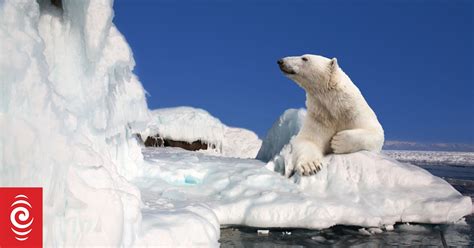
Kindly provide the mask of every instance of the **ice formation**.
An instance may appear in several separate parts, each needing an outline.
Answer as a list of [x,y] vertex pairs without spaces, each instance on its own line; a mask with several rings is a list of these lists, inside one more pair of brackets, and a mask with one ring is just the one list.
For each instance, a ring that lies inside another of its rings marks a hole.
[[143,89],[133,72],[134,61],[128,44],[112,22],[113,15],[112,0],[62,0],[62,9],[52,6],[49,1],[23,0],[0,0],[0,130],[0,186],[41,186],[44,190],[44,246],[84,246],[88,245],[125,246],[133,244],[141,219],[139,190],[126,180],[136,176],[137,168],[143,160],[140,148],[131,135],[141,130],[149,117]]
[[243,158],[255,158],[262,144],[262,140],[252,131],[242,128],[231,127],[227,127],[224,135],[224,139],[222,152],[222,156],[228,157]]
[[152,118],[148,124],[146,130],[140,133],[144,140],[149,136],[159,134],[162,138],[191,143],[195,141],[201,141],[212,146],[207,150],[202,152],[231,157],[246,158],[255,158],[256,155],[261,145],[261,141],[254,132],[241,128],[228,127],[219,120],[211,115],[206,110],[190,107],[176,107],[172,108],[155,109],[151,112]]
[[[171,148],[145,149],[144,154],[146,163],[140,176],[133,181],[141,190],[146,211],[143,218],[144,228],[137,244],[186,245],[217,245],[220,225],[244,225],[257,227],[310,228],[319,229],[326,228],[339,224],[366,227],[372,230],[383,228],[388,230],[397,222],[453,223],[473,211],[470,197],[464,197],[445,181],[416,166],[400,163],[390,158],[376,154],[365,152],[343,155],[333,155],[326,158],[328,164],[316,176],[286,178],[273,171],[272,163],[266,164],[257,160],[218,157]],[[153,220],[144,216],[153,216]]]
[[289,109],[285,111],[273,125],[268,132],[266,137],[263,141],[262,145],[257,155],[257,159],[264,161],[268,161],[270,160],[281,151],[284,146],[289,143],[290,139],[294,136],[297,135],[303,124],[304,117],[306,116],[306,109]]
[[210,115],[207,111],[190,107],[178,107],[174,108],[168,108],[158,109],[151,111],[152,117],[151,121],[147,124],[147,129],[141,134],[144,139],[148,136],[158,134],[163,138],[181,141],[191,142],[199,140],[209,144],[213,144],[216,145],[217,149],[221,149],[223,140],[224,140],[225,127],[220,120]]

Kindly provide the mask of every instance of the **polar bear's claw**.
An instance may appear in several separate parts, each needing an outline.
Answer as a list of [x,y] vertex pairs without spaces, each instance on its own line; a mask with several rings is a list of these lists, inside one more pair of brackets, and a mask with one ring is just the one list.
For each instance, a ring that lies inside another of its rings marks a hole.
[[310,162],[300,163],[296,166],[295,170],[297,171],[299,175],[303,176],[307,176],[316,174],[317,173],[321,170],[322,164],[320,161],[312,161]]

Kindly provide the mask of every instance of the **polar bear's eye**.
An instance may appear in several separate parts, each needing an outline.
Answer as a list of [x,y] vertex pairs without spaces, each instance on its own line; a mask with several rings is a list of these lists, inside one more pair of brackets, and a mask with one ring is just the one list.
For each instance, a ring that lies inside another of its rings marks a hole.
[[302,60],[306,62],[307,60],[308,62],[308,58],[304,57],[302,57]]

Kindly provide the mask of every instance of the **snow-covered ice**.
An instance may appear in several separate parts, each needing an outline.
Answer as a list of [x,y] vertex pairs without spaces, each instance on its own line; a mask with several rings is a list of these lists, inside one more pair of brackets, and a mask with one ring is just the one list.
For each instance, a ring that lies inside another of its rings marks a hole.
[[266,136],[258,153],[256,158],[263,161],[268,161],[270,160],[281,151],[284,146],[288,144],[290,140],[293,136],[297,135],[303,124],[304,117],[306,116],[306,109],[289,109],[284,112],[272,126],[268,132]]
[[189,143],[200,140],[206,143],[215,145],[220,150],[224,139],[225,127],[220,120],[210,115],[207,111],[200,109],[189,107],[176,107],[174,108],[164,108],[151,111],[152,117],[151,121],[147,124],[147,129],[141,133],[143,138],[159,134],[162,138],[189,142]]
[[155,109],[151,113],[152,117],[146,128],[141,134],[144,140],[149,136],[153,136],[159,134],[162,138],[191,143],[198,140],[210,145],[208,150],[201,150],[200,152],[217,155],[240,158],[255,158],[260,148],[262,142],[255,133],[249,130],[241,128],[229,127],[224,124],[205,110],[191,107],[176,107],[172,108]]
[[[400,163],[388,157],[367,152],[362,152],[345,155],[332,155],[327,157],[328,163],[317,175],[310,177],[295,177],[288,179],[273,171],[261,161],[246,159],[226,158],[191,152],[176,148],[148,148],[143,150],[147,164],[143,167],[142,176],[135,178],[134,183],[140,188],[145,206],[143,222],[150,229],[145,229],[139,239],[140,244],[152,244],[160,236],[159,244],[169,245],[173,244],[216,245],[220,225],[242,225],[258,227],[294,227],[319,229],[326,228],[339,224],[360,226],[370,228],[388,228],[398,222],[445,223],[453,223],[473,211],[470,197],[464,197],[445,181],[416,166]],[[177,233],[187,229],[187,234],[183,236]]]
[[140,226],[141,215],[139,190],[127,180],[134,177],[143,160],[140,147],[132,137],[133,133],[141,131],[149,117],[143,88],[132,71],[135,65],[130,47],[112,22],[113,12],[111,0],[63,0],[63,10],[52,6],[49,1],[23,0],[5,0],[0,2],[0,186],[43,186],[44,206],[44,246],[127,246],[132,244]]
[[221,152],[222,156],[240,158],[255,158],[262,144],[262,140],[252,131],[243,128],[231,127],[227,127],[224,136],[224,140],[222,150]]

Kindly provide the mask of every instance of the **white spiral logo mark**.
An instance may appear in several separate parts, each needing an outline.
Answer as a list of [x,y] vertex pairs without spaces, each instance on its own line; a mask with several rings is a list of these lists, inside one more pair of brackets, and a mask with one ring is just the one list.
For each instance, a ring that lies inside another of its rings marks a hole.
[[34,218],[30,218],[30,212],[29,210],[33,208],[28,201],[28,197],[24,195],[18,195],[14,198],[17,199],[10,207],[14,207],[10,215],[10,220],[13,226],[11,229],[15,234],[15,238],[20,241],[28,240],[28,234],[33,230],[30,227],[33,222]]

